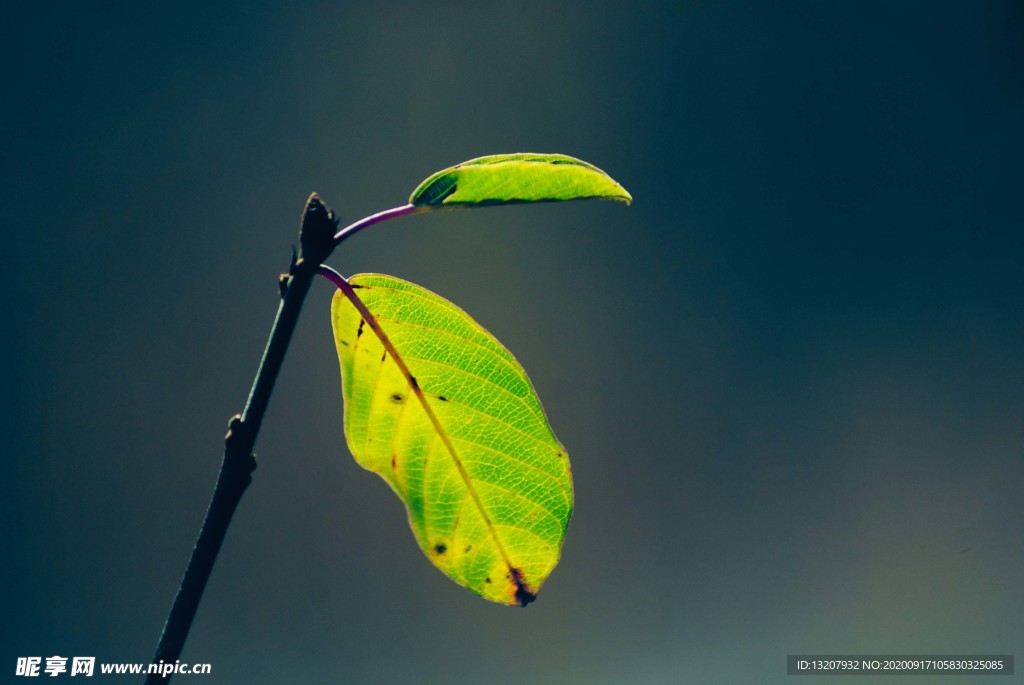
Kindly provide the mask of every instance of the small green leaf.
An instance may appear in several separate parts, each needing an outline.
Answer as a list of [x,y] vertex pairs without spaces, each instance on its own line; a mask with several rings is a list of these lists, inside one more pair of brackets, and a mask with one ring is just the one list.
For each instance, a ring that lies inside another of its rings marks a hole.
[[410,204],[425,207],[450,207],[587,199],[593,198],[618,200],[629,204],[633,199],[626,190],[603,171],[590,164],[566,155],[555,154],[517,153],[482,157],[470,160],[433,174],[417,187],[410,198]]
[[518,362],[499,342],[458,307],[422,287],[387,275],[363,274],[341,282],[332,304],[333,328],[342,371],[345,433],[349,448],[358,463],[381,476],[404,502],[414,535],[426,556],[455,582],[494,602],[524,606],[532,600],[556,564],[572,509],[573,495],[568,457],[551,430],[532,385]]

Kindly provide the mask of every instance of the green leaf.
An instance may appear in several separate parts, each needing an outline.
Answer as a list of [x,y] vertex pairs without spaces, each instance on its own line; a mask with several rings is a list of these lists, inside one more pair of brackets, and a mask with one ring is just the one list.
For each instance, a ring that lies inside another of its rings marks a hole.
[[626,190],[603,171],[590,164],[566,155],[555,154],[517,153],[482,157],[470,160],[433,174],[414,190],[409,201],[412,205],[426,207],[451,207],[587,199],[593,198],[618,200],[629,204],[633,199]]
[[524,606],[533,599],[557,562],[574,501],[568,456],[552,432],[533,387],[516,359],[491,335],[455,305],[417,285],[385,275],[363,274],[341,282],[332,304],[332,319],[343,379],[345,436],[357,463],[381,476],[405,504],[412,530],[424,554],[451,579],[487,599],[504,604]]

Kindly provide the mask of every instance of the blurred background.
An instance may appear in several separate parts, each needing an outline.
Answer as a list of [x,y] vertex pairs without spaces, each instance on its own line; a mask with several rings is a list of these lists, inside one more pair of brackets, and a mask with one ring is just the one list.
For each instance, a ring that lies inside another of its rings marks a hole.
[[329,262],[345,274],[377,270],[420,283],[463,307],[518,355],[573,462],[577,502],[559,567],[527,610],[484,603],[442,576],[418,551],[398,499],[350,458],[342,437],[339,372],[328,319],[332,287],[318,283],[310,295],[256,448],[260,466],[235,518],[182,657],[212,664],[211,683],[783,683],[787,653],[1024,654],[1024,278],[1024,8],[1020,2],[352,2],[270,3],[25,3],[4,12],[0,164],[5,298],[2,514],[3,682],[20,656],[95,656],[99,662],[148,661],[192,547],[218,470],[227,420],[243,405],[278,303],[277,275],[286,269],[304,201],[315,190],[347,221],[400,204],[429,173],[474,156],[513,151],[564,152],[597,164],[630,190],[636,202],[522,206],[408,218],[375,228],[344,244]]

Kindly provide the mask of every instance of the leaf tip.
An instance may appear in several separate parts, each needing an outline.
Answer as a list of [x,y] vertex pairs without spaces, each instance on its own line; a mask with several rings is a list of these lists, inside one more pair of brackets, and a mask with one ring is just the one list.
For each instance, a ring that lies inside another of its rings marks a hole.
[[627,206],[631,205],[633,201],[632,195],[623,187],[620,184],[616,183],[617,187],[620,192],[616,195],[611,197],[611,199],[622,202]]
[[514,597],[516,602],[520,607],[524,607],[536,600],[537,595],[528,588],[523,577],[522,571],[518,568],[512,567],[510,570],[510,577],[515,587]]

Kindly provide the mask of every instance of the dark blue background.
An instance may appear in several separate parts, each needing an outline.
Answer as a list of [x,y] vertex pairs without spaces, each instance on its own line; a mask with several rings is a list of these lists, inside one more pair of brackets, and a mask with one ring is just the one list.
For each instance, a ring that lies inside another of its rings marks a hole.
[[634,194],[633,207],[596,203],[503,208],[404,219],[359,235],[330,259],[341,272],[382,271],[420,283],[464,307],[513,351],[527,369],[573,462],[578,501],[560,565],[535,604],[522,611],[487,604],[449,582],[420,555],[393,494],[353,462],[343,444],[338,369],[327,316],[331,287],[318,284],[308,302],[257,447],[260,465],[234,522],[182,658],[214,665],[210,683],[631,683],[784,682],[787,653],[1024,653],[1024,419],[1024,169],[1024,10],[1015,2],[526,2],[517,3],[42,3],[8,10],[0,28],[4,102],[0,114],[5,332],[3,339],[3,672],[13,674],[17,656],[84,655],[108,662],[148,660],[188,556],[217,471],[227,419],[242,406],[277,304],[276,275],[286,268],[303,201],[315,189],[348,221],[403,202],[416,183],[437,169],[484,153],[563,151],[602,166]]

